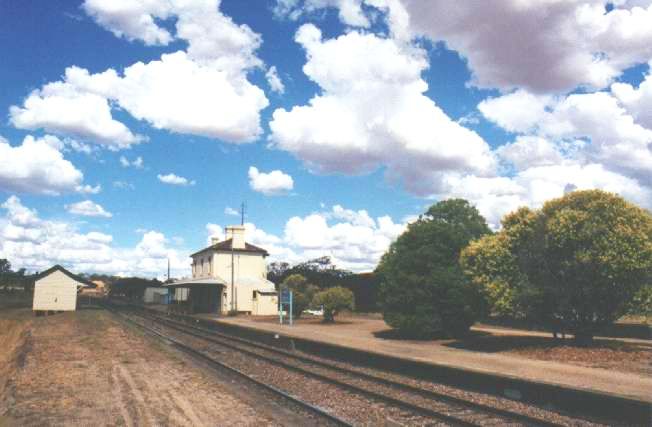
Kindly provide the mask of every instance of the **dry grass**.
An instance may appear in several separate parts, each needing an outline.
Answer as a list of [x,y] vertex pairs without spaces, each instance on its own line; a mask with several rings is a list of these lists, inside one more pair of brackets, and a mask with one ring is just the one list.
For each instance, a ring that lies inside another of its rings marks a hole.
[[258,406],[250,406],[229,393],[221,383],[201,369],[196,368],[159,341],[144,337],[125,327],[106,311],[94,309],[82,309],[75,311],[29,319],[31,328],[24,365],[16,373],[11,383],[13,398],[4,419],[0,411],[0,425],[75,425],[112,426],[121,425],[144,426],[167,425],[171,426],[204,425],[274,425],[266,415],[257,413]]
[[0,320],[0,350],[0,418],[5,414],[11,402],[12,395],[11,384],[12,378],[16,371],[24,362],[27,339],[31,325],[31,321],[26,318],[28,313],[23,310],[3,310]]

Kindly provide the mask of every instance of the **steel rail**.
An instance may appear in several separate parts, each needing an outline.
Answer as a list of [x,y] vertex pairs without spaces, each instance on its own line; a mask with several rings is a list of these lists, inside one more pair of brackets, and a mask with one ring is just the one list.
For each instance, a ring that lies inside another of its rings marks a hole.
[[482,411],[532,425],[551,427],[560,427],[560,424],[499,408],[471,401],[402,383],[367,373],[343,367],[323,361],[300,355],[281,349],[213,330],[203,328],[184,322],[178,322],[148,312],[147,314],[158,320],[168,323],[171,327],[181,325],[208,335],[205,339],[211,339],[214,335],[277,354],[345,374],[362,378],[366,380],[379,383],[383,385],[419,395],[425,398],[443,401],[466,407],[470,409]]
[[254,384],[255,386],[260,387],[309,411],[317,415],[326,419],[339,426],[346,427],[353,427],[353,424],[317,406],[304,401],[282,390],[258,380],[247,374],[239,370],[225,364],[181,342],[154,329],[133,320],[114,309],[108,309],[112,312],[118,315],[124,320],[169,343],[179,350],[206,363],[214,369],[219,370],[225,370]]
[[455,405],[474,411],[510,419],[529,425],[556,427],[561,425],[545,420],[474,402],[401,383],[369,374],[345,368],[321,361],[306,357],[230,335],[184,323],[171,320],[145,311],[145,315],[137,313],[144,317],[162,322],[171,328],[179,331],[250,355],[318,379],[327,381],[356,393],[361,393],[378,400],[384,401],[424,415],[460,425],[479,425],[460,418],[442,413],[438,411],[368,390],[280,361],[223,341],[213,337],[218,336],[222,338],[300,361],[307,364],[311,364],[376,383],[389,387],[409,392],[425,398]]

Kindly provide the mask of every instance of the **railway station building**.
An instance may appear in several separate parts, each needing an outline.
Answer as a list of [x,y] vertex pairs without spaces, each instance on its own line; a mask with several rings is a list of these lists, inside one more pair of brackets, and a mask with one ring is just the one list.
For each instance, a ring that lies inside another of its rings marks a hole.
[[257,315],[277,315],[277,292],[274,284],[267,279],[266,258],[269,254],[266,250],[245,241],[245,227],[240,225],[227,227],[225,240],[212,239],[211,245],[192,254],[192,278],[173,282],[165,285],[171,289],[173,304],[182,306],[188,313],[203,313],[226,314],[230,312]]

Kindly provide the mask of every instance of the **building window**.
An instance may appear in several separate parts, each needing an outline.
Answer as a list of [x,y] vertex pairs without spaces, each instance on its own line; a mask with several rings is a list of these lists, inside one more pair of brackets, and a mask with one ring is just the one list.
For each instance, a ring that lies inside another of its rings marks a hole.
[[253,291],[253,297],[252,295],[253,300],[256,300],[257,296],[257,295],[256,291]]

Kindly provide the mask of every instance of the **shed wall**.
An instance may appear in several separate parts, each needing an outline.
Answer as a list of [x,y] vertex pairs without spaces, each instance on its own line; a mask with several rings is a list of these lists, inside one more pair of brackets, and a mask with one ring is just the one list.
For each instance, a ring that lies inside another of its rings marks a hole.
[[76,311],[77,291],[78,286],[83,286],[83,284],[79,283],[60,271],[55,271],[47,276],[42,278],[35,282],[33,305],[33,310],[46,311]]

